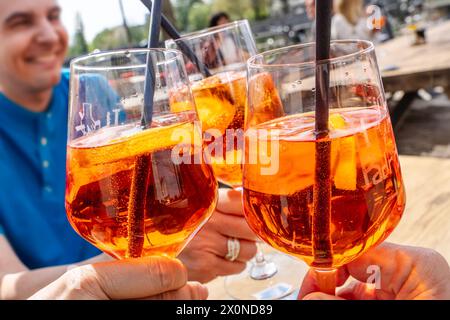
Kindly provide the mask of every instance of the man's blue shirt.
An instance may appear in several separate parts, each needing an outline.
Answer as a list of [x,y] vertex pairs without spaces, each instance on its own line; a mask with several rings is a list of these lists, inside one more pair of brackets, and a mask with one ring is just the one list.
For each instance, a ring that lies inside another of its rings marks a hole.
[[77,235],[70,225],[66,217],[64,204],[68,106],[69,83],[67,74],[63,74],[61,82],[54,88],[51,102],[46,112],[37,113],[29,111],[16,104],[0,93],[0,234],[4,234],[23,263],[32,269],[42,267],[74,263],[91,257],[99,253],[97,249]]

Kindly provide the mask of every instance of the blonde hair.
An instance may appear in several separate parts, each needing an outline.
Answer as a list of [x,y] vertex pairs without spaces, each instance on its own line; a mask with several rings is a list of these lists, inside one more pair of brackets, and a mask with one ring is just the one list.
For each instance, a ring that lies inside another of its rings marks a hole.
[[339,13],[343,15],[347,20],[351,24],[355,25],[357,24],[359,19],[363,16],[363,4],[362,0],[335,0],[334,3],[334,7],[335,13]]

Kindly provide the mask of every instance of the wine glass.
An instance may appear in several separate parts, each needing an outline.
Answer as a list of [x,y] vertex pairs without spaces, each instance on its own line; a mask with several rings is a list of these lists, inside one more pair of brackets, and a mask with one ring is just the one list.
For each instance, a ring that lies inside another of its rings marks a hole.
[[[179,39],[171,39],[166,41],[166,48],[174,48],[182,50],[188,48],[195,57],[185,57],[192,90],[202,127],[206,149],[216,177],[219,182],[236,190],[242,190],[242,156],[244,119],[247,105],[246,66],[247,59],[257,53],[256,45],[247,19],[226,24],[185,35]],[[277,298],[287,295],[295,289],[295,285],[290,285],[286,273],[279,269],[286,266],[276,264],[276,259],[293,262],[289,257],[284,257],[278,254],[264,255],[258,243],[258,249],[255,259],[243,273],[226,277],[225,287],[232,297],[238,299],[249,299],[257,297],[264,293],[264,297]],[[267,291],[267,287],[280,283],[282,276],[284,285],[277,290]]]
[[[267,243],[274,248],[303,260],[315,270],[321,291],[335,294],[335,270],[355,259],[384,240],[398,224],[405,206],[405,194],[395,142],[373,44],[367,41],[346,40],[331,42],[330,59],[315,64],[315,43],[296,45],[265,52],[248,59],[248,100],[249,104],[244,143],[245,157],[243,168],[243,189],[244,213],[251,228]],[[328,135],[318,138],[315,129],[315,89],[328,90],[329,108]],[[330,83],[329,88],[316,88],[315,70],[328,72]],[[318,206],[320,197],[325,197],[328,192],[330,197],[329,211]]]
[[197,65],[186,57],[187,70],[191,83],[191,87],[204,134],[204,138],[216,178],[220,182],[233,188],[240,188],[242,184],[242,171],[241,167],[244,117],[246,102],[246,61],[251,55],[256,54],[256,47],[247,19],[211,28],[188,34],[178,39],[168,39],[165,47],[179,49],[188,46],[198,59]]
[[[167,49],[141,49],[101,53],[81,57],[71,63],[69,130],[67,154],[67,172],[66,205],[68,219],[75,230],[85,239],[104,252],[118,259],[155,255],[177,256],[184,247],[210,216],[215,208],[217,197],[217,184],[210,165],[201,159],[202,155],[201,133],[193,99],[190,93],[188,80],[181,52]],[[154,72],[154,96],[150,120],[144,128],[141,121],[144,101],[146,71],[149,65]],[[174,111],[173,106],[178,103],[185,105],[183,111]]]

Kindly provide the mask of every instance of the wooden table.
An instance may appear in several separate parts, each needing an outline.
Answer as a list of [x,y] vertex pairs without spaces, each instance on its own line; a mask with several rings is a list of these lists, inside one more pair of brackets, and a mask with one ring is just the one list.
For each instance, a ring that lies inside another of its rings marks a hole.
[[[414,36],[412,33],[408,35],[404,35],[376,46],[377,57],[382,75],[385,91],[393,92],[400,90],[407,92],[416,91],[422,88],[427,88],[437,86],[443,86],[446,90],[450,90],[450,20],[428,28],[426,32],[427,44],[411,46]],[[385,70],[390,66],[396,66],[396,70],[389,71]]]
[[[382,44],[376,46],[376,50],[380,69],[382,72],[382,77],[385,91],[389,92],[404,91],[405,93],[402,99],[394,105],[390,105],[391,117],[394,126],[399,123],[401,118],[412,102],[417,96],[417,91],[420,89],[432,88],[438,86],[442,86],[449,97],[450,95],[450,20],[430,27],[426,31],[427,44],[411,46],[414,36],[412,32],[408,35],[401,36]],[[394,67],[397,69],[389,71],[389,67]]]
[[[394,243],[432,248],[440,252],[450,263],[450,159],[443,159],[426,157],[406,156],[401,156],[400,159],[407,197],[407,205],[401,221],[391,236],[386,240]],[[224,278],[219,278],[207,284],[210,292],[209,299],[230,299],[224,288]],[[290,275],[295,274],[300,282],[307,270],[303,263],[292,261]]]
[[387,241],[403,244],[433,248],[439,252],[450,262],[450,159],[444,159],[428,157],[406,156],[400,156],[402,172],[406,190],[406,208],[401,221]]

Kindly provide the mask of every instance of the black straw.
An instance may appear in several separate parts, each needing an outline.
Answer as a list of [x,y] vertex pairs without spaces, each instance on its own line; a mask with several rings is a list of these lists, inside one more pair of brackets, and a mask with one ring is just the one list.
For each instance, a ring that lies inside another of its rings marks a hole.
[[331,144],[329,136],[328,124],[329,112],[329,65],[327,59],[329,59],[331,22],[331,14],[332,0],[316,0],[316,86],[315,97],[316,101],[315,122],[315,179],[313,195],[314,214],[312,220],[312,236],[314,260],[312,264],[313,267],[331,267],[333,259],[331,236]]
[[[144,89],[144,102],[142,115],[141,120],[141,125],[143,128],[147,128],[151,125],[153,113],[153,105],[155,81],[155,72],[152,60],[151,54],[149,52],[147,55],[147,66],[145,78]],[[161,19],[161,0],[154,0],[151,7],[150,26],[149,33],[148,48],[157,48],[159,42]]]
[[[126,257],[134,258],[141,257],[143,253],[145,228],[145,219],[147,192],[149,181],[150,169],[152,165],[152,155],[148,153],[137,156],[134,166],[132,176],[128,207],[128,245]],[[153,103],[155,88],[155,70],[150,52],[147,52],[147,64],[144,87],[144,100],[141,119],[141,126],[145,129],[151,127],[153,114]],[[161,7],[161,0],[154,0],[152,7],[152,11],[150,20],[149,41],[148,48],[156,47],[159,41],[160,31]]]
[[331,26],[332,0],[316,0],[316,67],[316,90],[315,94],[316,98],[316,133],[320,135],[326,134],[328,131],[328,121],[329,113],[328,100],[329,84],[329,72],[328,65],[322,61],[329,59]]
[[[198,58],[188,45],[183,41],[181,40],[176,42],[180,50],[183,54],[187,56],[190,61],[196,65],[198,70],[204,75],[202,76],[208,77],[212,76],[211,72],[208,69]],[[165,31],[172,39],[176,40],[181,38],[180,34],[175,27],[164,14],[161,14],[161,26]],[[146,6],[150,13],[152,12],[152,0],[140,0]]]

